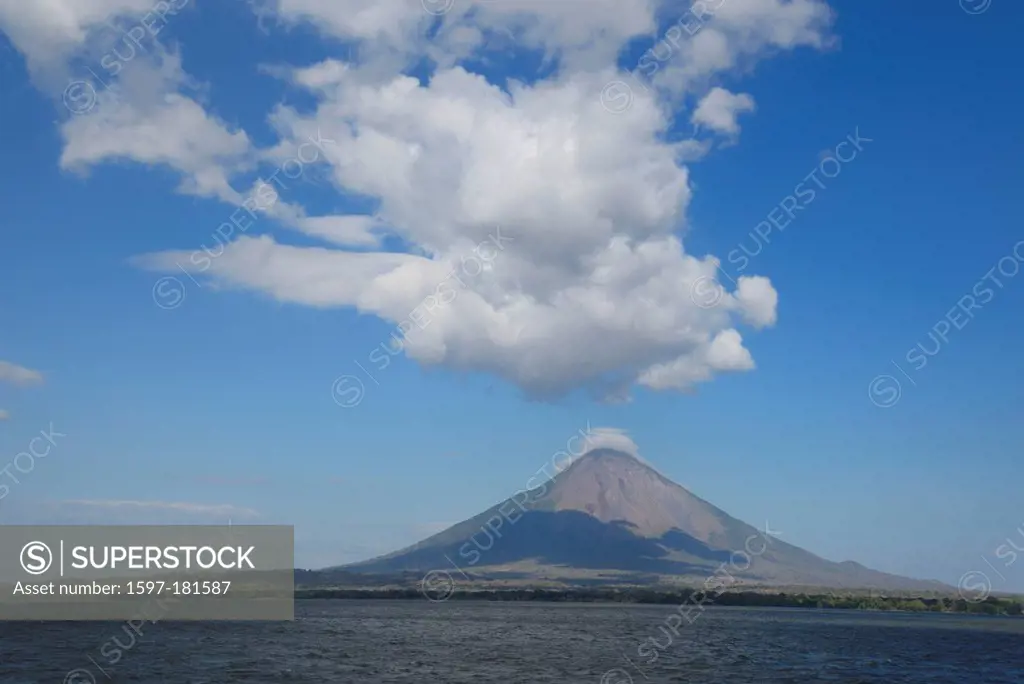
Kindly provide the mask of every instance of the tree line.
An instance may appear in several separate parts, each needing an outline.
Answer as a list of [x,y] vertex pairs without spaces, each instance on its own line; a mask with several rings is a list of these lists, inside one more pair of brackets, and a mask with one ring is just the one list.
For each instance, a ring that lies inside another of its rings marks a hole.
[[[1012,616],[1024,615],[1024,602],[1019,598],[991,596],[979,601],[970,601],[954,596],[909,597],[905,596],[839,594],[744,592],[721,592],[706,599],[705,605],[745,607],[770,607],[888,611],[955,613]],[[446,596],[424,594],[421,590],[414,588],[366,589],[319,588],[298,589],[295,594],[297,599],[376,599],[522,601],[566,602],[610,602],[644,604],[681,604],[701,598],[699,590],[687,589],[668,591],[640,588],[588,588],[542,589],[513,588],[497,590],[457,590]]]

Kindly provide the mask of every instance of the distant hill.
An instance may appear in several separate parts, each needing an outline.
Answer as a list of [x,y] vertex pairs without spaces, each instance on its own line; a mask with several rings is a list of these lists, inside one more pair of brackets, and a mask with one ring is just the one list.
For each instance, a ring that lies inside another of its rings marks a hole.
[[386,576],[435,570],[464,574],[475,579],[585,583],[675,584],[696,585],[709,581],[724,589],[737,586],[794,586],[845,589],[873,588],[894,591],[947,591],[952,588],[938,582],[913,579],[876,571],[851,561],[831,562],[734,518],[691,493],[630,454],[610,449],[596,449],[584,455],[546,484],[523,491],[476,516],[397,552],[341,568],[348,573]]

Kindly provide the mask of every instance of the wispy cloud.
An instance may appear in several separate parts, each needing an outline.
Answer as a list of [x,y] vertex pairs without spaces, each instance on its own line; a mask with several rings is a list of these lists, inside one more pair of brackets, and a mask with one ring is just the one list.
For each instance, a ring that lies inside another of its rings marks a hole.
[[457,523],[455,522],[426,522],[424,523],[418,523],[413,525],[414,531],[418,533],[431,534],[435,534],[443,531],[451,527]]
[[193,477],[193,482],[200,484],[223,486],[251,486],[269,484],[270,480],[266,477],[261,476],[249,477],[243,476],[239,477],[225,476],[215,476],[207,475]]
[[8,411],[1,409],[0,410],[0,421],[5,421],[9,419],[10,415]]
[[154,511],[167,511],[208,515],[248,517],[258,517],[259,513],[254,510],[229,504],[204,504],[185,502],[171,502],[128,500],[65,500],[60,503],[67,506],[108,509],[134,509]]
[[43,381],[43,376],[40,372],[6,361],[0,361],[0,381],[22,386],[41,384]]

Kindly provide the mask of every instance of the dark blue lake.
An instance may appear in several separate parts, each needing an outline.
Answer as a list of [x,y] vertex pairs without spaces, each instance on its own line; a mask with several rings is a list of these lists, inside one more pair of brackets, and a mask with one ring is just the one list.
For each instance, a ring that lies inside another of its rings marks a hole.
[[673,606],[583,604],[325,600],[298,602],[295,623],[160,623],[143,625],[138,637],[121,623],[0,623],[0,682],[89,684],[93,682],[174,684],[358,682],[362,684],[453,682],[593,684],[787,682],[1006,684],[1024,683],[1024,620],[925,614],[861,613],[842,611],[710,608],[693,622],[676,627],[677,635],[665,625]]

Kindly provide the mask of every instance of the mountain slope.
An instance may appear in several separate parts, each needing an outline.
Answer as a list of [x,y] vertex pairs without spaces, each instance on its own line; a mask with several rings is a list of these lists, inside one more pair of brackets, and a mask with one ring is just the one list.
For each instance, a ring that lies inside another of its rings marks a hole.
[[484,512],[405,549],[345,569],[369,574],[452,568],[481,577],[595,579],[626,581],[699,583],[715,573],[731,582],[780,586],[796,585],[835,588],[873,588],[895,590],[942,590],[945,585],[878,572],[852,562],[834,563],[783,541],[734,518],[675,483],[629,454],[607,448],[589,452],[552,480],[532,490],[520,492]]

